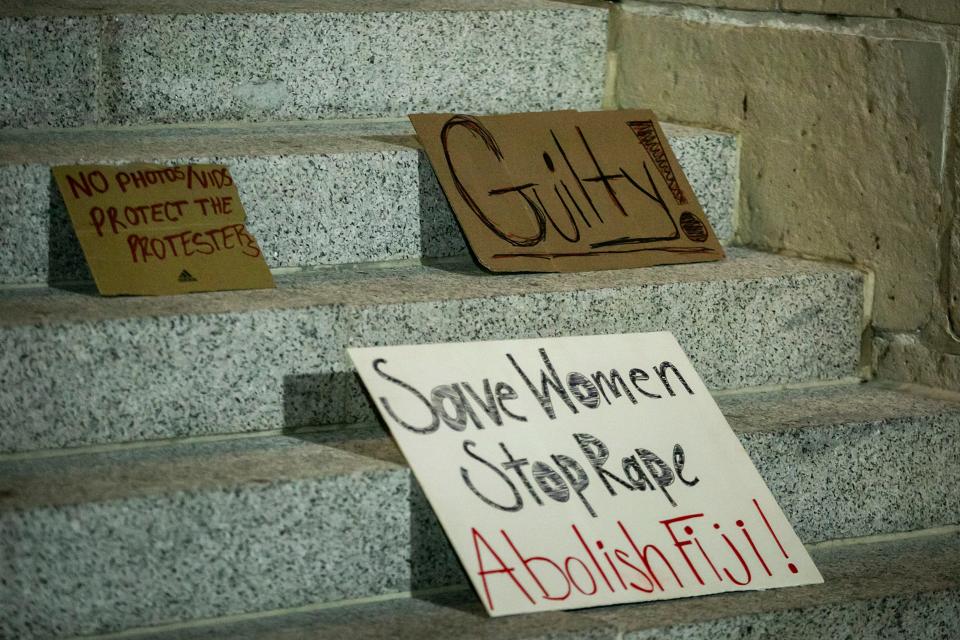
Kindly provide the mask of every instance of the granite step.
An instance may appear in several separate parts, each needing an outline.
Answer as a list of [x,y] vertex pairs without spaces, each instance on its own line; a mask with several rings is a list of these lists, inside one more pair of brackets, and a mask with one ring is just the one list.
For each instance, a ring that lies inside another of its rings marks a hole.
[[0,293],[0,453],[184,436],[290,428],[372,420],[369,406],[357,384],[344,347],[667,330],[675,333],[710,389],[724,389],[858,376],[865,275],[851,268],[732,248],[721,262],[587,273],[492,275],[463,260],[393,266],[376,265],[302,272],[279,278],[278,289],[153,297],[102,298],[90,289],[8,288]]
[[[466,584],[464,575],[400,454],[378,426],[348,429],[123,448],[66,455],[6,456],[0,459],[0,577],[0,636],[26,638],[117,631],[123,629]],[[718,396],[720,406],[804,543],[942,527],[960,523],[960,504],[954,494],[960,480],[960,401],[872,384]],[[875,582],[909,594],[910,585],[881,572]],[[890,571],[893,561],[886,555],[870,555],[877,571]],[[662,611],[698,605],[649,604]],[[777,602],[803,591],[789,590],[770,597]]]
[[[219,162],[231,167],[252,229],[271,268],[281,268],[453,256],[466,251],[460,231],[408,121],[308,122],[209,126],[166,126],[72,130],[0,132],[0,283],[32,283],[90,280],[90,275],[50,170],[51,166],[79,163],[113,164],[134,161],[166,163]],[[737,196],[738,152],[734,135],[676,126],[664,126],[679,160],[721,242],[732,239]]]
[[700,640],[735,639],[820,640],[825,638],[949,640],[960,626],[960,537],[955,533],[934,532],[905,540],[872,540],[846,544],[816,546],[808,549],[827,581],[823,584],[772,591],[715,595],[701,598],[593,609],[488,619],[477,599],[468,591],[412,597],[245,620],[184,627],[136,636],[144,640],[289,640],[362,640],[388,638],[399,640],[487,639],[530,640],[582,639],[601,640]]
[[328,118],[403,117],[412,112],[448,111],[501,112],[599,108],[604,88],[608,12],[603,3],[568,3],[544,0],[181,0],[171,2],[73,0],[68,2],[11,0],[0,6],[0,58],[5,61],[0,74],[0,127],[14,128],[223,121],[313,120]]

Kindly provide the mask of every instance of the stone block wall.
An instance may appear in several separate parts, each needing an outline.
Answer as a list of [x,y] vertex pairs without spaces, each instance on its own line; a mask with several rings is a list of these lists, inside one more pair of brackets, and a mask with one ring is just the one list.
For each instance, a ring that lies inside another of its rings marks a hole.
[[701,0],[693,2],[626,0],[615,9],[612,44],[614,76],[613,99],[617,107],[651,107],[665,120],[738,132],[742,147],[738,241],[763,249],[859,265],[875,275],[864,354],[877,376],[960,390],[960,92],[960,2],[953,0]]

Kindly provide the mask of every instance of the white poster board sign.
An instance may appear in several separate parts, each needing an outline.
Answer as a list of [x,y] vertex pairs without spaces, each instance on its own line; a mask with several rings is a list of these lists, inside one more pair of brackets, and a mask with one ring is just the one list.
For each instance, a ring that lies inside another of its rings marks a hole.
[[349,349],[349,353],[372,398],[414,472],[490,616],[704,595],[727,591],[766,589],[823,582],[820,574],[672,333],[658,333]]

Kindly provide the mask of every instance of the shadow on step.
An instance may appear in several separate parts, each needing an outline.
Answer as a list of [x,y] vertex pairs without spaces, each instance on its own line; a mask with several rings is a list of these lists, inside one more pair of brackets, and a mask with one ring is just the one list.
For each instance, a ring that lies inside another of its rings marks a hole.
[[283,382],[284,429],[290,430],[327,425],[350,424],[361,422],[373,423],[375,419],[372,407],[355,374],[351,372],[328,372],[284,375]]
[[49,202],[48,206],[47,255],[47,282],[48,286],[78,294],[99,297],[92,275],[87,265],[77,236],[69,218],[64,200],[51,173],[48,186]]
[[[418,483],[411,474],[410,481],[410,590],[414,598],[425,600],[436,603],[448,601],[442,598],[438,601],[436,594],[420,594],[416,592],[448,586],[463,586],[468,589],[469,581],[437,519]],[[474,607],[450,600],[450,606],[472,612]],[[478,610],[482,613],[482,607]]]
[[62,288],[80,293],[89,293],[91,284],[77,285],[73,283],[92,283],[93,279],[85,260],[80,244],[69,218],[64,201],[55,181],[51,173],[48,189],[49,197],[47,281],[51,287]]
[[[387,441],[389,431],[372,409],[373,403],[352,372],[327,373],[286,375],[283,380],[284,400],[284,426],[290,437],[340,448],[353,453],[397,464],[405,464],[396,447]],[[416,593],[454,585],[468,587],[468,580],[433,511],[415,478],[409,474],[409,536],[410,590],[415,598],[422,598]],[[366,425],[333,430],[303,431],[304,427],[335,424],[354,425],[360,421]],[[427,593],[421,597],[437,604],[434,595]]]
[[[418,172],[420,231],[420,255],[436,268],[445,269],[447,265],[443,262],[436,263],[432,261],[437,258],[461,257],[469,264],[467,257],[468,249],[464,242],[460,227],[444,195],[431,165],[425,153],[421,150],[418,155]],[[453,270],[462,270],[463,266],[459,264]]]

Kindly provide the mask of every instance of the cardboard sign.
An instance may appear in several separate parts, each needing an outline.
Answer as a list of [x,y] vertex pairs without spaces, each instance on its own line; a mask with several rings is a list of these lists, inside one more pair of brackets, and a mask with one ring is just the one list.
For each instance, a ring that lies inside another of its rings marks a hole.
[[409,116],[451,206],[478,261],[491,271],[578,271],[718,260],[725,255],[653,113],[643,110],[580,113],[573,111],[486,116],[423,114]]
[[131,164],[122,166],[90,165],[60,166],[52,169],[86,259],[101,295],[158,295],[233,289],[273,288],[274,282],[257,243],[245,226],[246,215],[228,168],[221,165],[164,166],[149,164]]
[[725,591],[754,590],[822,582],[820,574],[678,343],[670,333],[641,334],[350,349],[349,353],[378,410],[405,455],[488,612],[493,616],[702,595]]

